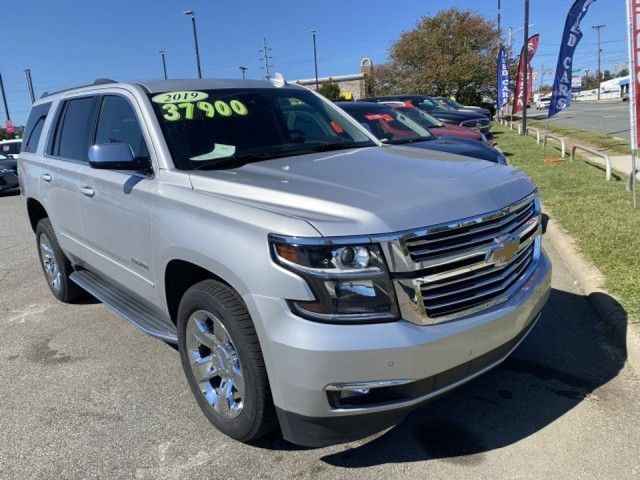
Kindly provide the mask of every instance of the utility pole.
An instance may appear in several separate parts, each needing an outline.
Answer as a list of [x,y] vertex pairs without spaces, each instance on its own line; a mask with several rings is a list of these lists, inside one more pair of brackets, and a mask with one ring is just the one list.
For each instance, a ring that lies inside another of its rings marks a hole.
[[596,25],[591,28],[598,30],[597,31],[598,53],[598,68],[597,72],[598,84],[598,100],[602,99],[601,98],[601,90],[600,85],[602,80],[601,61],[602,50],[601,45],[601,29],[607,26],[604,24],[599,24],[601,25]]
[[198,78],[200,79],[202,78],[202,74],[200,61],[199,48],[197,33],[196,27],[195,12],[193,11],[184,11],[183,14],[191,17],[195,48],[195,53],[197,66]]
[[264,54],[262,59],[264,62],[264,67],[261,68],[265,70],[265,76],[266,80],[271,78],[270,72],[271,66],[269,60],[273,58],[273,57],[269,55],[270,50],[272,49],[267,46],[267,43],[266,36],[263,40],[263,44],[264,46],[262,50],[259,52]]
[[317,57],[316,30],[311,30],[311,32],[313,39],[314,62],[315,72],[315,78],[316,92],[319,88],[318,69]]
[[527,112],[529,95],[528,86],[528,70],[529,60],[528,62],[529,54],[528,46],[529,40],[529,0],[525,0],[524,34],[524,46],[523,50],[524,52],[523,79],[524,101],[522,121],[522,135],[527,135]]
[[159,52],[161,56],[163,71],[164,78],[165,80],[168,78],[167,73],[166,62],[165,58],[165,54],[164,50],[159,50]]
[[0,91],[2,95],[3,102],[6,115],[6,120],[9,121],[11,120],[7,102],[2,75],[0,72]]
[[245,66],[240,66],[237,68],[239,68],[242,74],[242,78],[243,80],[246,79],[246,70],[249,68]]
[[30,97],[31,103],[35,103],[35,96],[32,82],[31,73],[30,69],[25,69],[24,71]]

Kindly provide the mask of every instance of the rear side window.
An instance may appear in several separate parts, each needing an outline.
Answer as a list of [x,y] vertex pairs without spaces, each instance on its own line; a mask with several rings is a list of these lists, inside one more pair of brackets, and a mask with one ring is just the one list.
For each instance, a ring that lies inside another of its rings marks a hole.
[[51,102],[38,105],[32,108],[28,119],[23,138],[22,151],[27,152],[36,152],[39,141],[44,125],[47,116],[51,106]]
[[142,158],[147,158],[149,155],[145,141],[138,121],[132,106],[125,98],[118,96],[105,96],[102,101],[96,131],[95,144],[118,143],[127,143],[131,148],[135,157]]
[[67,101],[57,129],[55,142],[53,148],[53,154],[67,159],[80,160],[85,161],[88,153],[89,135],[95,99],[94,97],[84,97]]

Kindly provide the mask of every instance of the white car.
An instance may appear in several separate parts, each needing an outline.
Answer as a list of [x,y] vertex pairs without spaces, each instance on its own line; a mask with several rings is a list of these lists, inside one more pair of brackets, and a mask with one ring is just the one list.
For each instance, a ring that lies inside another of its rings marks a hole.
[[536,108],[537,110],[541,110],[548,109],[550,106],[551,100],[551,96],[547,96],[543,97],[540,97],[536,102]]

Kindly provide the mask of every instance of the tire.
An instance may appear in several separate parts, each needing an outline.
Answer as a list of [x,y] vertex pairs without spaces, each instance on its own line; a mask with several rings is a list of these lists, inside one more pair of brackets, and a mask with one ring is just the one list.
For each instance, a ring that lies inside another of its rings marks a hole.
[[257,335],[252,321],[239,295],[227,285],[214,280],[205,280],[191,287],[184,295],[179,306],[177,324],[180,356],[183,368],[191,390],[204,414],[218,430],[239,441],[250,442],[267,434],[277,426],[277,421],[266,370]]
[[84,291],[69,279],[70,275],[73,271],[72,265],[59,246],[58,242],[48,217],[39,221],[36,227],[36,243],[41,265],[45,278],[52,293],[58,300],[67,303],[71,303],[79,299],[84,295]]

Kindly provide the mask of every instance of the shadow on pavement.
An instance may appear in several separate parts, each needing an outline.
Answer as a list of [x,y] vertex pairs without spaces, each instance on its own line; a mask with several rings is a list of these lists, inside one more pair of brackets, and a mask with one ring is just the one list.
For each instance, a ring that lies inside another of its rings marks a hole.
[[483,453],[515,443],[542,429],[572,409],[595,390],[617,376],[626,361],[626,313],[606,322],[599,320],[585,297],[554,289],[540,322],[514,354],[499,367],[452,393],[414,412],[401,424],[374,440],[361,446],[323,457],[323,462],[351,469],[387,463],[421,461],[429,459],[447,459],[452,462],[471,465],[483,462]]

